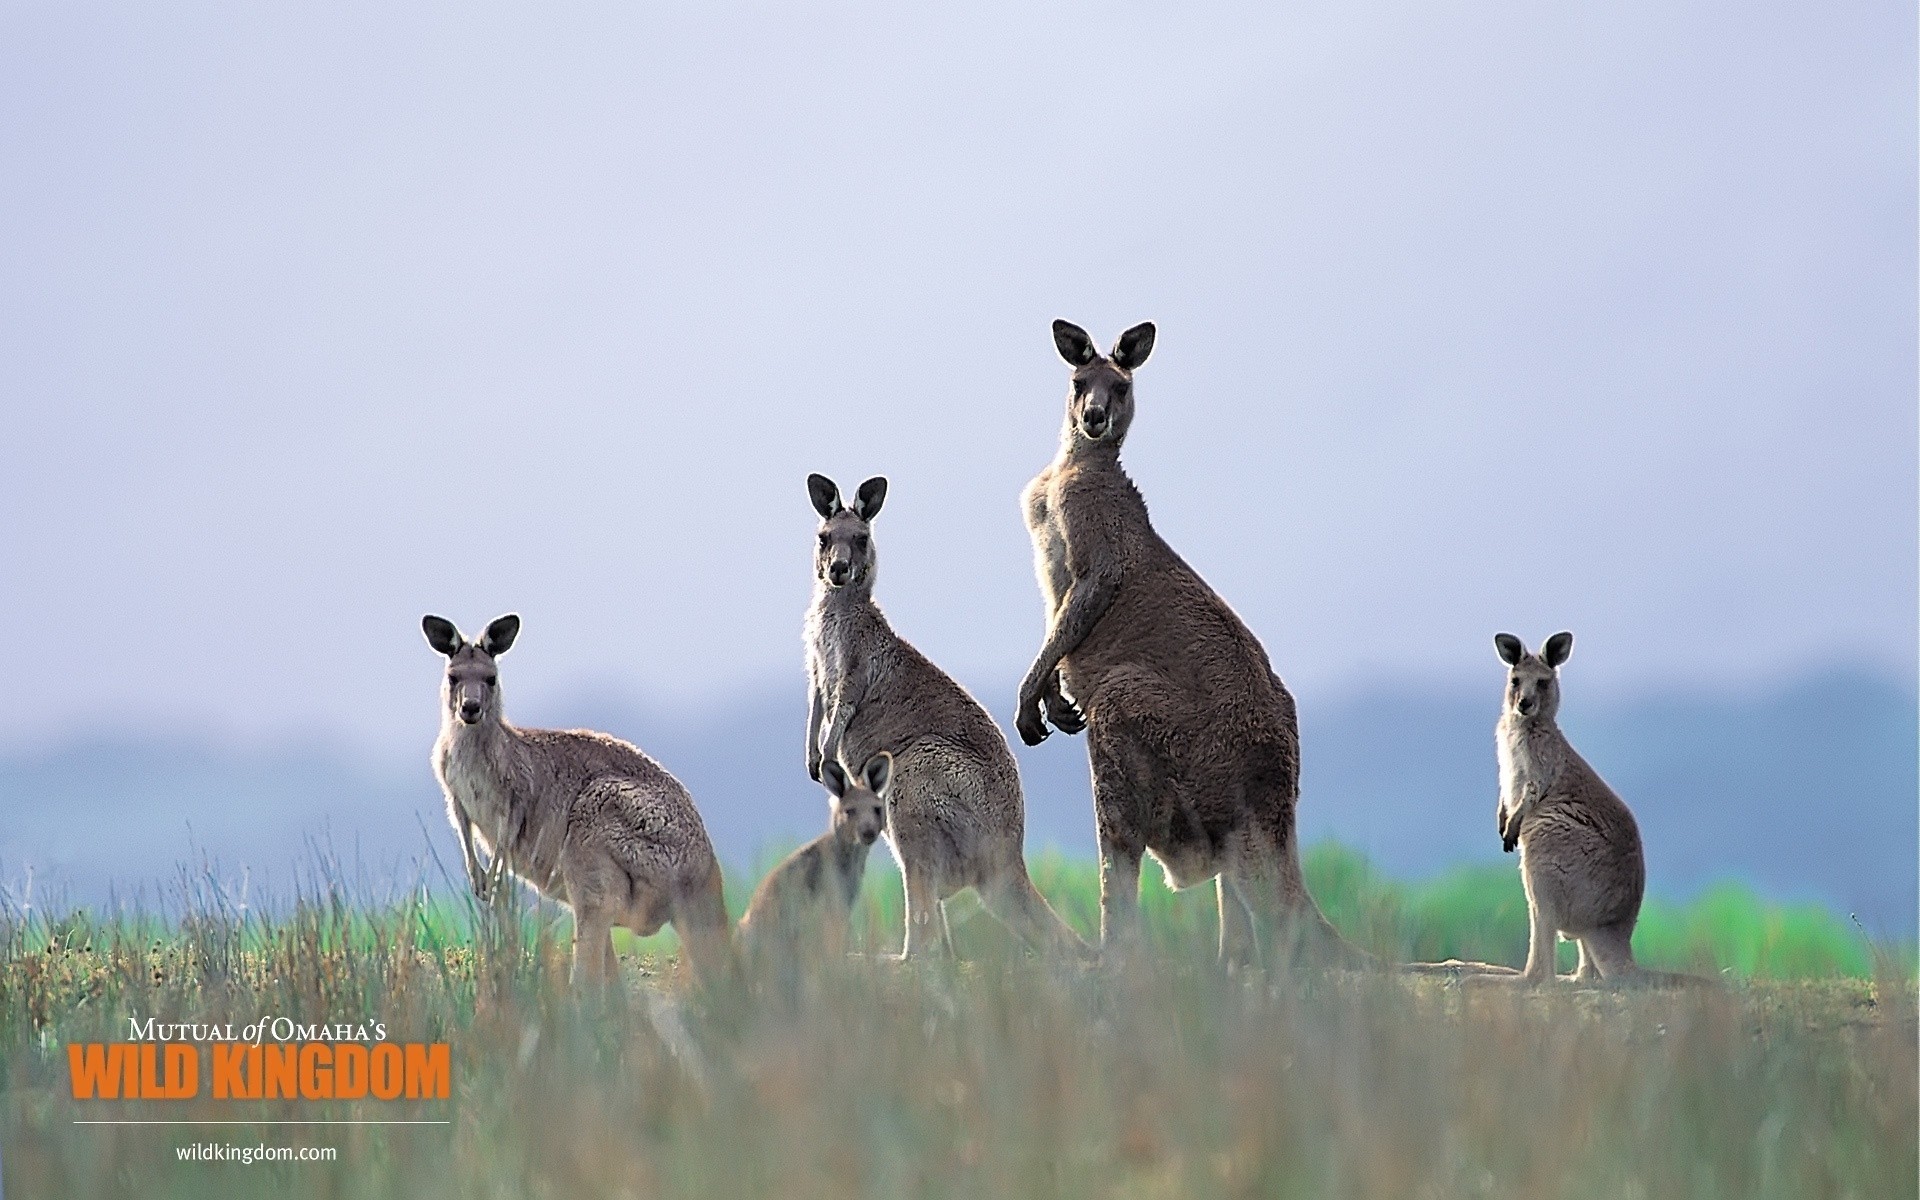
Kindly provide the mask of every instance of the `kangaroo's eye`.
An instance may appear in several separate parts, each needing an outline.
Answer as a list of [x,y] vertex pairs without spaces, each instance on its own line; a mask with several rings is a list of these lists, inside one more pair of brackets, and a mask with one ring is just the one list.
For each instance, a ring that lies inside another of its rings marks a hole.
[[821,531],[818,536],[818,542],[821,547],[826,547],[830,541],[830,534],[825,531]]
[[489,687],[497,685],[497,674],[490,674],[483,678],[483,683]]
[[856,549],[863,552],[868,548],[870,540],[868,535],[863,534],[858,536],[854,539]]

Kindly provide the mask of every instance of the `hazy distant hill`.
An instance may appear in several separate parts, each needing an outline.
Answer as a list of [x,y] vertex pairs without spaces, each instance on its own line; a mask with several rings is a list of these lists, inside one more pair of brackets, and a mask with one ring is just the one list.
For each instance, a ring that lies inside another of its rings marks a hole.
[[[1855,673],[1833,672],[1750,698],[1675,693],[1613,706],[1573,705],[1564,722],[1579,748],[1633,805],[1643,826],[1654,890],[1679,897],[1718,877],[1741,876],[1774,896],[1816,898],[1860,915],[1870,928],[1911,936],[1916,927],[1916,857],[1920,834],[1915,698],[1895,683]],[[249,863],[257,886],[284,884],[316,840],[379,880],[411,871],[424,852],[423,821],[450,871],[459,863],[424,757],[379,768],[346,756],[285,751],[223,752],[184,744],[76,743],[45,754],[0,757],[0,879],[17,897],[29,862],[43,897],[51,883],[85,899],[175,877],[180,862],[211,855],[231,880]],[[1363,849],[1390,872],[1420,876],[1469,859],[1496,860],[1492,727],[1497,699],[1478,689],[1355,696],[1319,707],[1302,697],[1305,767],[1302,826],[1308,841],[1332,836]],[[593,725],[634,737],[692,788],[724,859],[745,866],[760,851],[816,833],[825,819],[825,796],[801,771],[802,695],[771,688],[707,712],[671,712],[605,699],[584,699],[539,717],[551,723]],[[1091,854],[1093,843],[1083,744],[1057,735],[1039,748],[1019,752],[1029,794],[1029,843]]]

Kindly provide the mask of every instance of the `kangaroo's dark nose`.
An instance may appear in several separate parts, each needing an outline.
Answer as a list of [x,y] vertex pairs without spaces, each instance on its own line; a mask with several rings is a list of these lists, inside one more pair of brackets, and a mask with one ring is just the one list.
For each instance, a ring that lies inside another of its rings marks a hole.
[[463,700],[460,706],[460,714],[463,720],[469,723],[477,721],[481,712],[481,706],[478,701],[470,700]]
[[1102,428],[1106,424],[1107,416],[1105,409],[1101,407],[1089,407],[1085,413],[1085,421],[1088,427],[1096,430]]
[[860,835],[862,843],[870,846],[876,841],[878,834],[878,830],[863,830]]
[[845,584],[850,574],[850,564],[843,562],[832,562],[827,569],[830,581],[836,585]]
[[1523,715],[1530,715],[1535,706],[1535,701],[1529,698],[1519,700],[1518,707],[1519,712]]

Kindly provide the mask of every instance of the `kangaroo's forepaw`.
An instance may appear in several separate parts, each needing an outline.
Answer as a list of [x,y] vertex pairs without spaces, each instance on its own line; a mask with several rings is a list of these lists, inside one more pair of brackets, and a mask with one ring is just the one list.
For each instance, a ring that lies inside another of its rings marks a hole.
[[1059,692],[1049,692],[1045,698],[1045,713],[1047,721],[1060,731],[1069,735],[1075,735],[1083,731],[1087,724],[1084,714],[1079,706]]
[[1016,729],[1025,745],[1037,746],[1049,736],[1050,731],[1036,706],[1027,706],[1022,708],[1016,722]]

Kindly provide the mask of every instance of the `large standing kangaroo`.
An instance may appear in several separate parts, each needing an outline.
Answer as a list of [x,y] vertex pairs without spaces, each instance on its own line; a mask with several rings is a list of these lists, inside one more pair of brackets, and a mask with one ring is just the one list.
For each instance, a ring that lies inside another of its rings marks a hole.
[[1102,944],[1136,932],[1141,855],[1152,853],[1176,889],[1216,880],[1222,960],[1256,961],[1263,924],[1288,939],[1307,938],[1351,964],[1366,958],[1334,932],[1303,885],[1296,839],[1299,757],[1295,705],[1257,640],[1228,605],[1154,530],[1142,496],[1118,461],[1134,412],[1133,376],[1154,347],[1154,325],[1131,327],[1103,357],[1084,330],[1056,320],[1054,342],[1074,372],[1059,452],[1024,492],[1025,513],[1047,616],[1046,639],[1019,689],[1016,727],[1026,744],[1037,745],[1054,728],[1087,734],[1101,866]]
[[893,755],[886,829],[905,883],[906,925],[903,960],[934,944],[951,951],[942,901],[964,888],[974,887],[987,909],[1034,947],[1084,954],[1086,947],[1033,886],[1023,859],[1024,807],[1017,767],[1004,737],[985,710],[955,681],[894,631],[872,596],[877,563],[870,527],[886,496],[886,479],[877,477],[862,483],[852,506],[845,506],[835,483],[816,473],[808,478],[810,498],[821,519],[815,554],[815,591],[805,622],[809,687],[807,772],[818,781],[825,761],[864,763],[883,750]]

